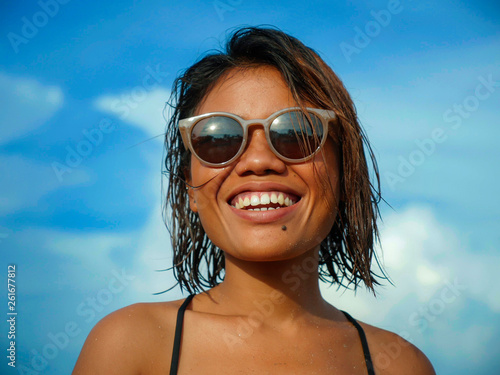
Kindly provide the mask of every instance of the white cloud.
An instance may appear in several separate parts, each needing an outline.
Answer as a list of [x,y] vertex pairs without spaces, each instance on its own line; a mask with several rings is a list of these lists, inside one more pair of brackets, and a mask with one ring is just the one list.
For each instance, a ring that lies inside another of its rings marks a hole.
[[421,349],[430,357],[439,372],[444,364],[452,361],[459,366],[470,366],[470,360],[480,362],[494,341],[492,332],[498,332],[498,322],[493,319],[484,320],[484,316],[500,313],[500,290],[491,285],[491,275],[498,273],[500,255],[487,253],[471,248],[458,230],[440,222],[429,207],[411,206],[401,212],[389,214],[385,217],[381,233],[383,249],[383,262],[388,273],[395,285],[377,289],[377,299],[365,290],[360,290],[356,295],[350,291],[343,292],[322,287],[323,296],[336,307],[350,312],[355,318],[402,335]]
[[142,276],[134,284],[135,291],[134,295],[135,301],[144,301],[171,300],[182,297],[178,287],[165,295],[161,295],[157,297],[151,295],[166,290],[175,284],[172,270],[161,272],[157,271],[166,269],[172,267],[172,257],[171,238],[162,218],[161,183],[162,176],[156,167],[158,163],[156,155],[145,154],[151,166],[152,175],[146,180],[151,181],[151,188],[154,194],[158,198],[154,205],[147,222],[137,235],[138,241],[137,248],[140,250],[136,264],[137,272]]
[[33,79],[20,77],[15,77],[0,73],[0,101],[2,104],[2,111],[0,111],[0,144],[6,143],[14,139],[24,135],[37,128],[45,124],[63,105],[64,97],[61,89],[56,86],[46,86]]
[[[89,283],[89,276],[93,278],[96,282],[102,279],[109,277],[113,271],[119,271],[124,267],[112,259],[112,252],[117,251],[124,251],[130,249],[130,256],[133,257],[133,252],[134,244],[133,233],[114,233],[92,232],[83,234],[67,232],[58,232],[46,237],[46,241],[52,252],[71,257],[75,264],[71,273],[73,282],[85,288],[91,289],[93,283]],[[127,273],[131,273],[131,269],[127,269]],[[97,283],[93,286],[103,286]],[[139,276],[134,273],[133,276]]]
[[441,278],[440,274],[426,265],[422,264],[423,265],[418,265],[416,269],[416,276],[418,281],[423,285],[424,285],[428,286],[437,284],[440,280]]
[[[100,232],[82,233],[75,232],[54,230],[33,230],[33,236],[40,239],[39,243],[44,247],[47,255],[53,254],[66,257],[64,271],[71,279],[71,284],[81,290],[91,290],[102,287],[105,280],[111,276],[113,271],[119,272],[123,267],[115,262],[112,258],[112,252],[132,248],[133,246],[133,238],[131,233],[124,234],[104,233]],[[128,268],[126,273],[131,273]]]
[[380,325],[388,316],[399,316],[404,320],[424,308],[436,308],[440,303],[436,301],[436,306],[432,306],[436,299],[440,299],[443,291],[455,283],[460,286],[458,290],[459,296],[450,304],[445,303],[445,314],[450,314],[460,308],[467,299],[474,299],[487,305],[492,312],[500,313],[500,291],[496,288],[490,288],[489,275],[495,274],[500,263],[500,255],[492,254],[476,251],[467,248],[466,242],[462,240],[459,232],[440,222],[429,207],[412,206],[401,212],[389,214],[384,219],[384,224],[381,230],[381,238],[383,249],[382,264],[396,287],[388,285],[377,290],[379,297],[375,298],[368,292],[360,289],[355,295],[350,291],[337,291],[333,288],[322,287],[324,297],[337,307],[351,311],[358,319]]
[[[138,86],[134,88],[116,95],[104,95],[99,97],[94,100],[95,107],[104,113],[111,114],[141,129],[151,137],[157,136],[163,133],[165,129],[165,121],[163,114],[166,102],[170,96],[170,92],[162,88],[158,88],[148,91],[141,86]],[[158,137],[158,141],[163,141],[162,137]],[[165,110],[166,117],[168,110]]]
[[[65,272],[71,276],[71,283],[77,289],[89,291],[99,289],[106,285],[106,279],[112,276],[112,270],[120,271],[124,266],[127,274],[136,276],[121,297],[121,305],[144,301],[171,300],[182,297],[178,288],[165,295],[153,296],[153,293],[160,292],[174,285],[175,281],[172,271],[156,272],[172,266],[171,238],[161,218],[160,185],[161,174],[155,173],[149,180],[152,181],[151,188],[155,191],[158,198],[145,225],[137,230],[118,233],[98,231],[82,233],[53,230],[31,230],[23,236],[28,242],[22,244],[22,248],[33,248],[33,242],[44,248],[46,252],[68,258],[65,262]],[[116,254],[126,254],[124,258]]]
[[30,160],[17,156],[0,156],[0,175],[3,177],[0,186],[0,214],[4,215],[24,208],[37,206],[41,197],[52,191],[64,186],[74,185],[86,182],[90,180],[90,176],[82,169],[76,169],[69,173],[64,180],[60,183],[52,167],[48,165]]
[[[146,225],[140,234],[139,245],[141,252],[139,256],[139,263],[141,266],[141,279],[135,285],[138,299],[145,300],[146,295],[163,291],[174,285],[176,281],[173,276],[173,270],[168,270],[160,273],[156,271],[167,269],[172,266],[172,261],[171,238],[162,220],[160,208],[158,204],[158,208],[153,211]],[[163,296],[157,298],[170,300],[181,297],[178,287],[173,291]],[[155,300],[152,296],[150,299]]]

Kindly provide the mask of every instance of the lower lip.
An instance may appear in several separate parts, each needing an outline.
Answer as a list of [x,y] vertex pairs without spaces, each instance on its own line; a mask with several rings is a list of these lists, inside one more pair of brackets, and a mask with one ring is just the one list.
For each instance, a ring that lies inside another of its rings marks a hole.
[[232,212],[239,217],[245,220],[257,223],[269,223],[277,221],[291,214],[295,211],[301,200],[293,205],[286,207],[272,210],[262,211],[252,211],[248,210],[238,209],[230,205],[229,206]]

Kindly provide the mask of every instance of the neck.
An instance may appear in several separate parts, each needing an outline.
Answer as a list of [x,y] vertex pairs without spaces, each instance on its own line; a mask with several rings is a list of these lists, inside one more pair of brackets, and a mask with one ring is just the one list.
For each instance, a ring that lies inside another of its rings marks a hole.
[[225,281],[211,290],[209,294],[218,302],[226,307],[226,313],[250,317],[259,313],[265,316],[266,322],[274,325],[291,324],[308,320],[312,317],[322,317],[331,316],[331,306],[323,300],[319,287],[318,258],[319,248],[293,259],[268,262],[254,262],[238,259],[226,254],[225,261]]

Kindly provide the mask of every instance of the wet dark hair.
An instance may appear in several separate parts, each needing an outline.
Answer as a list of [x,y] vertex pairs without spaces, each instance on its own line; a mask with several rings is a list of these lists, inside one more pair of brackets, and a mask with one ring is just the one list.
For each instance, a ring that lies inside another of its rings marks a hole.
[[[276,68],[282,75],[297,102],[302,107],[309,102],[317,108],[334,110],[338,118],[335,131],[336,142],[339,146],[341,184],[341,196],[336,221],[327,237],[322,241],[319,254],[319,278],[328,283],[357,288],[361,281],[373,292],[378,276],[372,271],[372,260],[377,257],[373,249],[378,239],[377,219],[379,215],[380,187],[378,168],[373,152],[357,118],[355,107],[346,89],[338,77],[316,52],[288,34],[273,28],[248,27],[235,30],[230,37],[223,52],[213,52],[203,57],[175,80],[169,104],[174,109],[168,123],[165,140],[166,153],[165,167],[168,180],[164,218],[172,239],[174,275],[180,287],[191,293],[201,291],[219,284],[224,278],[224,252],[210,241],[205,232],[198,215],[190,210],[186,179],[190,172],[190,152],[184,147],[177,125],[179,119],[193,116],[197,108],[214,84],[231,69],[270,66]],[[369,170],[365,154],[365,148],[371,161],[375,185],[371,183]]]

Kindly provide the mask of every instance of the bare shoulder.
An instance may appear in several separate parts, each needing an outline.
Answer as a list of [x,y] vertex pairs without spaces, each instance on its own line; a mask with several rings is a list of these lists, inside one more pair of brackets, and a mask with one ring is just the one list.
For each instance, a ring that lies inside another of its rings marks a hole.
[[424,353],[415,346],[400,336],[392,332],[372,326],[363,322],[359,322],[365,331],[374,367],[377,374],[391,375],[396,374],[435,375],[435,371],[431,363]]
[[109,314],[96,324],[88,336],[73,371],[73,375],[88,374],[140,374],[156,360],[155,354],[161,350],[161,361],[166,363],[156,363],[157,367],[168,366],[170,362],[170,354],[173,343],[177,310],[183,300],[178,301],[155,303],[140,303],[128,306]]

